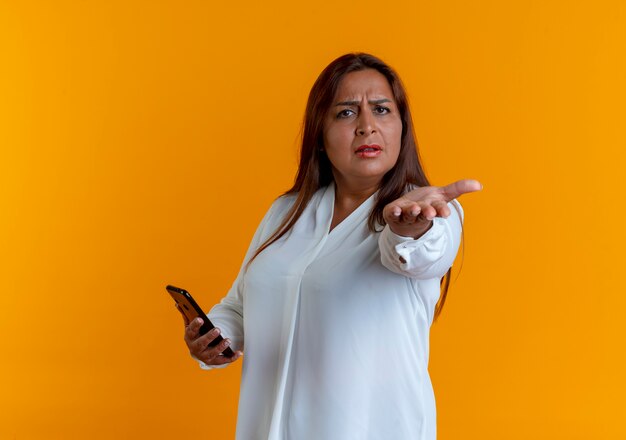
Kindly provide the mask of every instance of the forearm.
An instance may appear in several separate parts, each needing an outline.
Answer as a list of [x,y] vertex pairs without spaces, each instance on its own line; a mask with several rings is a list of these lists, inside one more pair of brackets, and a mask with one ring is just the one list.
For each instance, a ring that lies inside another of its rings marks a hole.
[[460,241],[462,220],[454,208],[449,218],[435,217],[426,230],[422,231],[420,235],[406,236],[398,234],[391,229],[390,225],[385,226],[379,238],[379,246],[382,264],[390,270],[396,273],[417,279],[441,278],[452,264],[457,253]]

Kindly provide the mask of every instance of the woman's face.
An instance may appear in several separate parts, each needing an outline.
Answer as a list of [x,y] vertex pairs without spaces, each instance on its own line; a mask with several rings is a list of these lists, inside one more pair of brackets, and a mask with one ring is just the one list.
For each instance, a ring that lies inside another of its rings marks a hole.
[[335,181],[339,184],[358,185],[378,185],[385,173],[395,165],[399,155],[402,130],[402,121],[390,86],[386,78],[379,72],[373,68],[346,74],[340,82],[332,104],[325,118],[323,135],[325,152],[331,162]]

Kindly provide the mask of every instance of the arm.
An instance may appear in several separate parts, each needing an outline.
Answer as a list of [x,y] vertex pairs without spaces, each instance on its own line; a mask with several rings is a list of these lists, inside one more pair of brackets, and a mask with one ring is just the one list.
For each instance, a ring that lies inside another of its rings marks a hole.
[[[460,243],[462,224],[464,216],[462,207],[457,200],[453,200],[447,203],[451,214],[446,218],[435,216],[432,221],[432,227],[416,239],[395,234],[387,224],[379,236],[379,245],[382,264],[388,269],[398,274],[417,279],[442,278],[454,262]],[[455,210],[455,205],[460,211]]]
[[[244,344],[243,317],[244,312],[243,307],[243,279],[246,265],[252,256],[263,242],[273,231],[269,226],[272,217],[276,210],[276,205],[280,202],[276,201],[265,215],[258,227],[252,239],[239,272],[232,286],[225,297],[217,304],[213,306],[207,315],[215,327],[219,328],[223,337],[230,339],[231,343],[230,347],[235,351],[243,351]],[[193,355],[191,356],[199,362],[201,368],[206,370],[218,368],[224,368],[228,363],[220,365],[210,365],[203,362]]]

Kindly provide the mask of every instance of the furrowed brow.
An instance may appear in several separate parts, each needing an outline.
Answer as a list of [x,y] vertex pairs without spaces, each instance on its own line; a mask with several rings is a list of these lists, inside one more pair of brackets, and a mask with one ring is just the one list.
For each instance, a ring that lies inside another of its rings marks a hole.
[[[358,105],[360,101],[343,101],[336,104],[334,105],[337,106],[356,106]],[[378,105],[376,104],[381,104],[387,102],[393,102],[389,99],[385,98],[381,99],[375,100],[369,100],[368,103],[371,104]]]

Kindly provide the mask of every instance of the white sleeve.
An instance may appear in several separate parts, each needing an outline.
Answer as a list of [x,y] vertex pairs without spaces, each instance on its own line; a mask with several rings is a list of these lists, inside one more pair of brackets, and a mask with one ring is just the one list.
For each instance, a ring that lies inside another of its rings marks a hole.
[[[241,267],[239,273],[227,294],[219,303],[213,306],[207,315],[215,327],[219,328],[223,337],[231,339],[231,347],[233,351],[244,350],[243,313],[243,279],[246,265],[249,260],[266,238],[274,231],[268,227],[273,213],[278,202],[274,202],[260,223],[252,239]],[[230,364],[215,366],[206,364],[192,355],[192,358],[199,362],[201,368],[207,370],[226,367]]]
[[[464,215],[463,210],[459,202],[455,199],[448,203],[451,213],[447,218],[437,217],[433,218],[433,224],[429,230],[417,239],[397,235],[386,225],[380,235],[379,244],[382,264],[388,269],[394,272],[411,278],[423,280],[434,278],[442,278],[454,262],[459,246]],[[455,204],[459,208],[459,213],[455,208]]]

